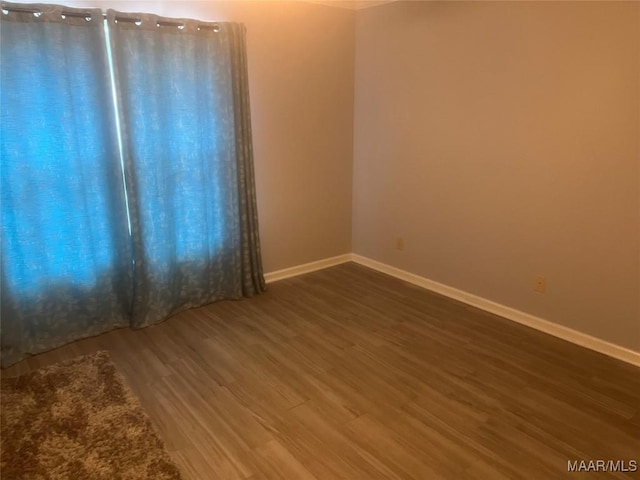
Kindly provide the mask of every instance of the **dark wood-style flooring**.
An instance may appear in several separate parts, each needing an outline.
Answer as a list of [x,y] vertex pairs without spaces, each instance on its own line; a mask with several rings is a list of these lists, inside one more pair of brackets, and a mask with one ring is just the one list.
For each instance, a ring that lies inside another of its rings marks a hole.
[[270,284],[267,293],[250,300],[221,302],[179,314],[161,325],[135,331],[126,328],[81,341],[24,361],[2,372],[6,377],[79,355],[106,348],[142,403],[186,479],[485,479],[638,478],[640,473],[568,473],[568,460],[640,460],[640,369],[354,264],[344,265]]

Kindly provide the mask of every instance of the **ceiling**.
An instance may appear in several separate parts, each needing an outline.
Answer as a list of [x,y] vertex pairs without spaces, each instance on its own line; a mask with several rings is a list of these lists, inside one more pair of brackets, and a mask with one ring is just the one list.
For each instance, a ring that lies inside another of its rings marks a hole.
[[399,0],[323,0],[306,0],[307,2],[322,4],[340,8],[344,8],[353,10],[357,10],[393,2]]

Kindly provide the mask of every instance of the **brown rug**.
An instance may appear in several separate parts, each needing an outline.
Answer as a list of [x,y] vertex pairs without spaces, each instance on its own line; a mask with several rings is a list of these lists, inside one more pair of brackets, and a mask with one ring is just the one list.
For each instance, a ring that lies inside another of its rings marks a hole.
[[181,479],[181,475],[166,451],[162,442],[154,432],[149,419],[115,367],[106,351],[78,358],[41,369],[18,377],[1,379],[1,478],[9,480],[143,480],[170,480]]

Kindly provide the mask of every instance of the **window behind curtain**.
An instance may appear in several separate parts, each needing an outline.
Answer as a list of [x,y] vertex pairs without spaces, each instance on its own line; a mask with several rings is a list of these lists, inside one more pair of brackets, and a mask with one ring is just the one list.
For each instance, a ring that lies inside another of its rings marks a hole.
[[[2,182],[2,359],[5,366],[30,353],[36,353],[122,325],[143,326],[159,322],[180,310],[222,299],[250,296],[264,289],[258,232],[243,25],[231,23],[215,24],[109,11],[106,25],[100,10],[86,10],[50,5],[3,4],[0,55],[2,66],[1,166]],[[15,10],[34,9],[40,14]]]
[[155,323],[180,310],[225,298],[239,298],[261,292],[264,287],[260,260],[250,131],[248,113],[248,93],[243,26],[231,23],[209,23],[185,19],[169,19],[147,14],[108,11],[108,19],[119,104],[135,260],[135,292],[133,325],[145,325]]
[[0,153],[2,237],[2,363],[10,363],[25,353],[35,353],[74,339],[128,324],[131,296],[131,253],[127,225],[122,173],[120,165],[102,16],[99,10],[63,9],[80,16],[62,19],[62,7],[39,5],[40,14],[13,12],[2,13],[1,44],[1,122]]

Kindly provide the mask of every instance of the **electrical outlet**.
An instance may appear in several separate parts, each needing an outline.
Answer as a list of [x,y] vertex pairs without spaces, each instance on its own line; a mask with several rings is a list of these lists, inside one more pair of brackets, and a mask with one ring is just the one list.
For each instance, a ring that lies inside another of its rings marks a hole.
[[541,293],[545,293],[546,289],[546,279],[543,275],[539,275],[535,278],[534,287],[534,291]]
[[404,251],[405,247],[404,238],[402,237],[398,237],[396,240],[396,249],[400,251]]

